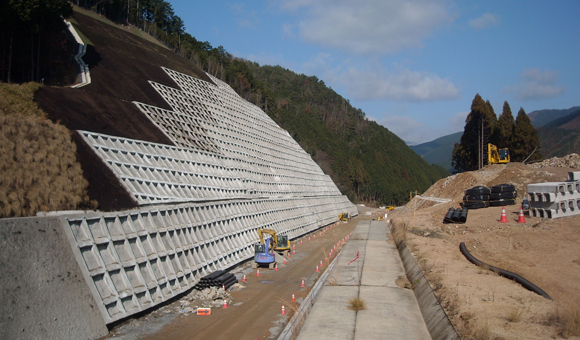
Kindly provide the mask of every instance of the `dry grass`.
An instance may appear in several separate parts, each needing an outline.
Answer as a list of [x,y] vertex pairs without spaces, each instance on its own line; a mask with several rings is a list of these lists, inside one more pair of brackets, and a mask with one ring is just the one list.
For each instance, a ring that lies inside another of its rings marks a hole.
[[351,310],[358,311],[367,309],[366,308],[366,306],[365,301],[357,297],[356,298],[352,298],[349,300],[349,304],[348,308]]
[[547,319],[546,325],[556,327],[560,336],[566,339],[572,336],[576,336],[580,335],[580,311],[577,306],[574,308],[569,308],[564,312],[560,312],[558,309],[554,312],[549,315]]
[[513,307],[508,311],[507,320],[510,322],[516,323],[520,321],[521,321],[523,315],[524,309],[523,307]]
[[391,220],[392,227],[391,232],[396,245],[400,246],[401,243],[405,243],[406,241],[406,233],[408,225],[407,221],[404,220],[400,218],[395,218]]
[[478,324],[475,329],[472,338],[475,340],[490,340],[492,335],[490,329],[489,322],[487,318],[485,318],[482,322],[478,323]]
[[0,84],[0,174],[0,217],[17,217],[34,215],[39,211],[78,209],[80,207],[93,208],[96,202],[90,202],[87,193],[88,182],[84,179],[82,169],[76,159],[76,146],[72,140],[70,132],[66,127],[51,122],[33,101],[34,92],[41,86],[31,83],[22,85]]

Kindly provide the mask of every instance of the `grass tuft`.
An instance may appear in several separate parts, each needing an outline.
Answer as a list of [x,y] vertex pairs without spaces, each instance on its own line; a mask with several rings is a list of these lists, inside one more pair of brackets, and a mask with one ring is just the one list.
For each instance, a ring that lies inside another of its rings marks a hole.
[[351,310],[358,311],[367,309],[366,308],[366,306],[365,301],[357,297],[349,300],[349,304],[348,308]]
[[508,313],[507,320],[510,322],[516,323],[520,321],[521,321],[524,310],[524,308],[516,307],[512,307],[509,311]]

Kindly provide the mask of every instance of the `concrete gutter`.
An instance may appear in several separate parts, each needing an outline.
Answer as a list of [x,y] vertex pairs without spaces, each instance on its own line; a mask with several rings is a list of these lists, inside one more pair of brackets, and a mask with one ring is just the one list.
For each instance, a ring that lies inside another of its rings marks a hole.
[[406,275],[409,281],[415,284],[414,293],[427,327],[432,338],[438,340],[454,340],[460,338],[450,321],[447,315],[437,299],[431,286],[424,276],[412,253],[403,242],[398,247],[399,254],[406,271]]
[[[383,221],[360,221],[356,227],[353,234],[338,257],[337,262],[326,282],[297,339],[431,339],[413,291],[396,286],[395,279],[406,274],[395,245],[387,240],[388,229]],[[366,302],[366,310],[356,311],[348,309],[349,300],[358,297]]]

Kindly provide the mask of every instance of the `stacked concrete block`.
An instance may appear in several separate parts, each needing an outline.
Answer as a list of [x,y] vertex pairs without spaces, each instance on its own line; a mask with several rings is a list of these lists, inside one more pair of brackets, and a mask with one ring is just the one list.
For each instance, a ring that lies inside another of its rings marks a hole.
[[569,179],[565,182],[552,182],[529,184],[528,189],[529,200],[532,213],[534,217],[553,218],[575,215],[580,213],[580,172],[569,172]]
[[253,245],[258,242],[257,228],[269,228],[293,238],[334,222],[339,212],[346,210],[353,212],[349,201],[344,197],[338,200],[330,197],[227,201],[218,203],[186,204],[171,206],[160,206],[153,209],[97,214],[65,215],[61,219],[74,253],[105,322],[110,323],[154,306],[190,289],[204,276],[219,269],[225,269],[253,256]]

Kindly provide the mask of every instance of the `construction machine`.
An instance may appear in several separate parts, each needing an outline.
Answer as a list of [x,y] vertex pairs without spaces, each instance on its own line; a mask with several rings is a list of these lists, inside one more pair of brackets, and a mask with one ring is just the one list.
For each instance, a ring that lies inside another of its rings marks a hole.
[[252,264],[252,268],[256,268],[261,265],[268,265],[269,269],[273,269],[276,264],[275,253],[274,255],[273,238],[268,238],[265,240],[263,240],[261,234],[260,235],[261,243],[255,245],[255,250],[254,261]]
[[487,157],[488,161],[488,164],[501,164],[508,163],[510,162],[510,158],[509,149],[507,148],[498,149],[498,147],[490,143],[488,143],[488,153]]
[[345,213],[340,213],[338,216],[339,221],[350,221],[350,217],[351,218],[348,212],[343,212]]
[[261,242],[264,243],[263,234],[267,234],[271,236],[273,240],[273,247],[276,252],[283,253],[284,256],[287,256],[290,250],[291,245],[287,235],[278,235],[275,230],[267,229],[258,229],[258,232]]

